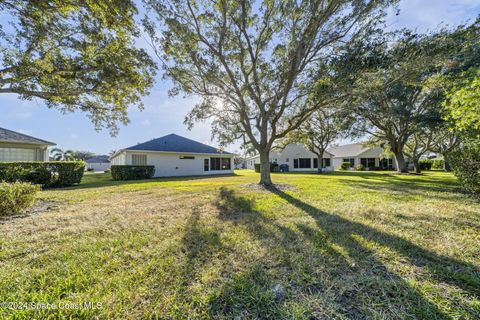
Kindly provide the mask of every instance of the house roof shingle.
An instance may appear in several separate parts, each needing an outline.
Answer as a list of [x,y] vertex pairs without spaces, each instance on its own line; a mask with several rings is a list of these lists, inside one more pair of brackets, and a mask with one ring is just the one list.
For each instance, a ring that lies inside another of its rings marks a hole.
[[9,130],[4,128],[0,128],[0,142],[4,142],[21,143],[29,144],[50,145],[55,145],[55,143],[40,139],[21,133]]
[[100,156],[95,156],[85,160],[85,162],[90,163],[110,163],[109,156],[105,155],[98,155]]
[[153,151],[169,152],[188,153],[195,153],[218,154],[233,154],[228,152],[222,151],[214,147],[206,145],[196,141],[174,134],[170,134],[165,136],[126,148],[125,150]]
[[362,143],[352,143],[354,144],[350,144],[333,147],[329,148],[327,151],[334,155],[334,157],[342,157],[357,156],[371,148],[367,147]]

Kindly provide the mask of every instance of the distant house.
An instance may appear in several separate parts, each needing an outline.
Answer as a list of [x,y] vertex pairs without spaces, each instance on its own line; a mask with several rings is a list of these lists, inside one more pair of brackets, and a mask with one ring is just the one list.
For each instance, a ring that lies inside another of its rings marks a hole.
[[85,160],[87,168],[88,169],[94,171],[104,171],[110,168],[111,164],[110,163],[109,156],[105,155],[98,155],[100,156],[95,156]]
[[115,154],[110,157],[111,165],[151,165],[155,166],[155,177],[182,176],[225,174],[233,173],[233,160],[234,154],[227,152],[175,134],[171,134],[153,140],[123,149],[118,150]]
[[9,130],[4,128],[0,128],[0,162],[32,161],[49,161],[48,147],[55,145],[54,143],[17,132]]
[[386,159],[381,156],[383,149],[380,147],[368,147],[361,143],[355,143],[329,148],[328,151],[334,155],[333,160],[333,165],[336,169],[340,168],[343,162],[348,162],[352,168],[360,164],[362,164],[366,169],[371,168],[378,168],[391,170],[396,168],[393,159]]
[[[278,164],[280,166],[288,165],[289,171],[316,171],[318,167],[318,159],[317,155],[307,149],[301,144],[290,144],[282,149],[274,148],[270,153],[270,162]],[[320,164],[325,171],[334,171],[332,164],[333,155],[329,152],[325,152],[322,157],[322,163]],[[245,165],[247,169],[254,169],[254,163],[260,163],[260,158],[258,154],[245,160]]]

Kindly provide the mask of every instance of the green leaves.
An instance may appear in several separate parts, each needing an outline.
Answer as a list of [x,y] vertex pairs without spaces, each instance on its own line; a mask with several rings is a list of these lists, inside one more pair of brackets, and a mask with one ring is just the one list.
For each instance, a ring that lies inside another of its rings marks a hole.
[[39,98],[44,100],[48,108],[56,108],[64,112],[82,111],[88,114],[97,129],[108,128],[113,135],[118,131],[118,123],[128,123],[127,109],[132,106],[142,107],[141,98],[153,84],[156,66],[144,49],[136,48],[135,39],[139,34],[134,18],[137,10],[133,2],[120,0],[99,1],[30,1],[8,0],[0,3],[0,12],[9,15],[14,30],[7,30],[0,48],[0,93],[16,93],[23,99]]
[[448,117],[452,119],[459,130],[466,131],[473,129],[476,130],[480,130],[480,69],[476,72],[469,72],[472,74],[471,78],[464,82],[464,84],[457,89],[449,93],[447,97],[447,101],[444,104],[445,109],[449,112]]

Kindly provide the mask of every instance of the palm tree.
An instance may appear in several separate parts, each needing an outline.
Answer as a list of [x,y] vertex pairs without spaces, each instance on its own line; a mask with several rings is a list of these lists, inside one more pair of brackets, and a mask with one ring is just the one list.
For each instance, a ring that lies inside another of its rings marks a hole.
[[59,148],[54,148],[50,151],[50,155],[54,158],[55,161],[70,161],[75,160],[74,152],[71,150],[67,150],[65,151]]

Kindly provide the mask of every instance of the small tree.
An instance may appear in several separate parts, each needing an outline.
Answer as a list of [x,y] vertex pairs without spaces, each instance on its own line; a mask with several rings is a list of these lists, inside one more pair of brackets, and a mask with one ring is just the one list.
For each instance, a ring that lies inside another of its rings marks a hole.
[[328,147],[336,140],[346,135],[349,131],[350,127],[354,120],[348,112],[331,107],[326,108],[322,108],[316,111],[296,130],[290,134],[284,143],[284,145],[291,143],[302,143],[306,148],[317,156],[318,162],[318,167],[317,172],[322,174],[322,162],[324,154]]
[[[172,2],[165,0],[150,0],[152,11],[162,26],[157,29],[153,19],[145,20],[145,25],[155,44],[159,46],[158,54],[168,77],[176,84],[171,94],[185,93],[200,96],[202,99],[187,116],[186,122],[190,127],[196,121],[211,120],[214,135],[224,144],[240,139],[253,146],[260,156],[261,168],[260,184],[271,185],[269,154],[274,142],[285,137],[300,126],[314,111],[338,98],[340,82],[332,80],[328,62],[343,43],[369,35],[370,28],[379,20],[381,11],[396,0],[362,0],[258,1],[243,1],[229,0],[214,2],[182,0]],[[308,99],[316,89],[322,98],[313,103]],[[161,36],[155,34],[159,29]]]
[[445,171],[450,171],[449,158],[449,154],[453,151],[460,145],[461,141],[461,137],[459,132],[447,125],[443,125],[445,126],[438,128],[433,135],[431,143],[428,151],[434,152],[443,156],[444,160],[443,165]]
[[404,152],[406,156],[412,160],[414,167],[415,173],[421,173],[420,158],[424,155],[431,150],[433,138],[433,133],[429,130],[425,130],[419,129],[414,132],[405,145]]

